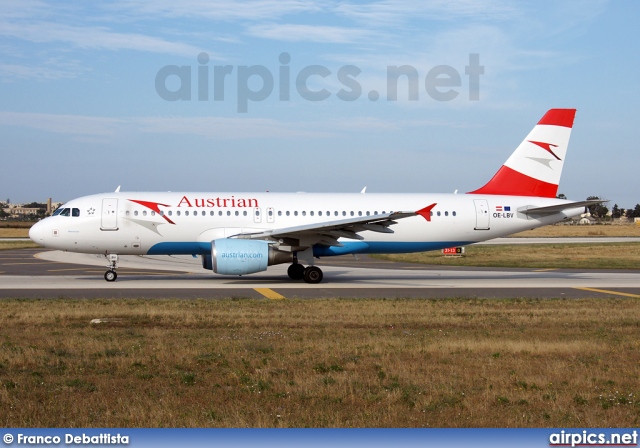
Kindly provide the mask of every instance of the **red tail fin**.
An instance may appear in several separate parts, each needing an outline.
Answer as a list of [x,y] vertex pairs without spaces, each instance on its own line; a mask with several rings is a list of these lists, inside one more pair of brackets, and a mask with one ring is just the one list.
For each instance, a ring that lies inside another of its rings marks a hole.
[[468,194],[477,194],[550,197],[556,196],[576,109],[551,109],[543,117],[489,182],[484,186]]

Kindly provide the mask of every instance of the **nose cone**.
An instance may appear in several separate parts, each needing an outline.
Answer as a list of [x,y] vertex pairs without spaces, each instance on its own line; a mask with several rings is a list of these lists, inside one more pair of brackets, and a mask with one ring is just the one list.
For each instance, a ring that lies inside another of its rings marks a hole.
[[29,238],[35,243],[44,246],[44,230],[45,224],[41,221],[36,223],[30,228],[29,233]]

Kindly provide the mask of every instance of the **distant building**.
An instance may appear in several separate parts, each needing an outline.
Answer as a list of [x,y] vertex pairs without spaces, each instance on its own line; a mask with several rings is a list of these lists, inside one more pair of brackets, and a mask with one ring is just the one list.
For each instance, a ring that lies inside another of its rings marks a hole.
[[[26,204],[15,204],[7,203],[3,211],[7,214],[9,218],[16,219],[21,219],[34,217],[49,216],[63,203],[59,202],[52,202],[52,198],[48,198],[45,204],[37,204],[34,202]],[[42,205],[39,207],[31,207],[31,205]],[[24,205],[30,205],[27,207]]]
[[17,205],[4,210],[12,217],[19,218],[30,216],[36,216],[44,209],[38,208],[27,208]]

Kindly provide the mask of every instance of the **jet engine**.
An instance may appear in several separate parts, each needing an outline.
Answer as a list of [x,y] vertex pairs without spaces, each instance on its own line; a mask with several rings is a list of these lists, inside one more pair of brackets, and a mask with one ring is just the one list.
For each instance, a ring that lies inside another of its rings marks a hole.
[[222,238],[213,240],[211,244],[211,255],[202,255],[202,264],[204,269],[212,269],[215,273],[225,275],[242,275],[265,271],[268,266],[293,261],[293,254],[275,249],[267,241],[259,240],[251,240]]

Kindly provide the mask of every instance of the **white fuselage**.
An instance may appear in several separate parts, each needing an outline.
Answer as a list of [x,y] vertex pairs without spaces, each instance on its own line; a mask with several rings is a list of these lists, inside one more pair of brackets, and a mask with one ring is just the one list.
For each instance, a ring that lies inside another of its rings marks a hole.
[[341,246],[313,244],[313,254],[318,257],[356,253],[396,253],[432,250],[478,242],[557,222],[582,213],[583,207],[572,208],[559,213],[533,218],[517,210],[570,203],[564,200],[537,197],[461,194],[363,194],[273,193],[226,193],[118,192],[93,195],[73,200],[64,205],[68,216],[58,215],[46,218],[32,227],[30,235],[34,241],[48,248],[74,252],[104,254],[210,254],[212,240],[245,233],[307,225],[390,212],[413,212],[435,203],[429,220],[420,215],[398,220],[391,228],[392,233],[366,231],[359,233],[363,240],[340,238]]

